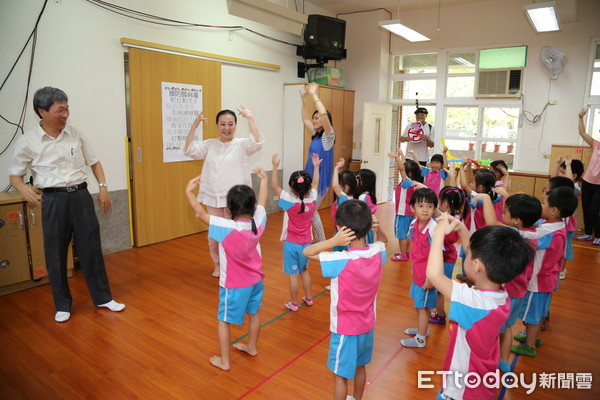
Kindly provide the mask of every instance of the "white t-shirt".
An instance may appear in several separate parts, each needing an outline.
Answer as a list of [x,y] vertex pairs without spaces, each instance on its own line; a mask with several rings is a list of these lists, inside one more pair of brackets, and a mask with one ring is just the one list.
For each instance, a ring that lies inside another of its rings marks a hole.
[[200,190],[198,197],[198,201],[208,206],[219,208],[226,207],[226,196],[229,189],[236,185],[241,184],[251,186],[251,181],[249,156],[261,149],[262,143],[256,142],[252,136],[248,138],[234,138],[228,142],[222,142],[217,138],[209,139],[199,142],[193,141],[183,154],[197,160],[205,159],[202,171]]
[[[426,140],[421,140],[416,142],[412,141],[407,142],[407,149],[413,149],[416,158],[418,159],[414,161],[422,161],[426,162],[429,161],[429,154]],[[423,135],[427,135],[430,140],[434,142],[435,136],[435,130],[433,126],[426,122],[422,127],[423,131]],[[402,135],[404,137],[408,137],[408,132],[410,125],[409,123],[405,128],[405,129]],[[412,155],[409,153],[407,153],[405,158],[412,159]]]

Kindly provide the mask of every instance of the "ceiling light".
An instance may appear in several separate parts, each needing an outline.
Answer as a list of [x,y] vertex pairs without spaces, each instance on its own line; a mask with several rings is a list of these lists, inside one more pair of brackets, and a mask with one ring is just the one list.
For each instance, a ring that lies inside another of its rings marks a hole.
[[524,10],[536,32],[543,32],[556,31],[560,30],[556,13],[555,2],[551,0],[551,2],[528,4],[524,6]]
[[431,39],[402,24],[401,24],[399,20],[390,20],[386,21],[380,21],[379,26],[386,29],[395,34],[398,35],[411,42],[427,41]]

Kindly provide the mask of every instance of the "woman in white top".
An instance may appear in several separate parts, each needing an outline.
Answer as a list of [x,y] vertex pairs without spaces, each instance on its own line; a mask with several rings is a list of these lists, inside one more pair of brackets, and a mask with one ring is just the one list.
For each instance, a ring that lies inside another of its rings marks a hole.
[[[249,156],[261,149],[263,141],[250,109],[240,105],[238,113],[248,121],[250,137],[246,138],[238,138],[234,137],[237,126],[237,116],[232,110],[221,110],[216,117],[217,128],[221,137],[198,141],[194,141],[195,132],[201,122],[208,122],[201,112],[196,118],[191,127],[183,150],[185,155],[197,160],[205,160],[202,171],[200,191],[197,200],[206,205],[209,214],[227,218],[232,218],[227,209],[226,196],[230,188],[241,183],[252,187],[250,169]],[[218,243],[209,238],[209,247],[214,266],[212,276],[219,277],[219,266]]]

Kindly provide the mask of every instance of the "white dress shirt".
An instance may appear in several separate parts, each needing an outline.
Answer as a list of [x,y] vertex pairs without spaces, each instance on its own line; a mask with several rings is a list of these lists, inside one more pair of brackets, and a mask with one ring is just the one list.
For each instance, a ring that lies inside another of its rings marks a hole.
[[17,139],[9,168],[9,176],[25,176],[29,167],[34,180],[34,185],[39,188],[62,187],[70,186],[82,183],[87,179],[88,173],[86,166],[92,166],[99,161],[81,132],[68,124],[55,139],[49,135],[39,126],[28,131]]
[[217,138],[200,141],[193,141],[183,154],[197,160],[205,160],[202,170],[200,190],[198,197],[198,201],[208,206],[219,208],[226,207],[226,195],[230,188],[241,183],[252,187],[251,181],[249,156],[261,149],[263,141],[257,143],[252,136],[248,138],[234,138],[228,142],[222,142]]

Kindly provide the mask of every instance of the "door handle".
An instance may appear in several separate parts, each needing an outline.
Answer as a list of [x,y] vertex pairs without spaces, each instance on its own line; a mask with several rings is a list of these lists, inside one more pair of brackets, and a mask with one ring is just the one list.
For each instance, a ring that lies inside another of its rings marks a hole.
[[139,146],[137,149],[137,162],[142,162],[142,150]]
[[20,210],[18,213],[19,217],[19,225],[20,229],[23,229],[24,225],[23,222],[23,214]]
[[31,225],[32,227],[35,226],[36,222],[35,214],[34,210],[30,210],[31,221]]

